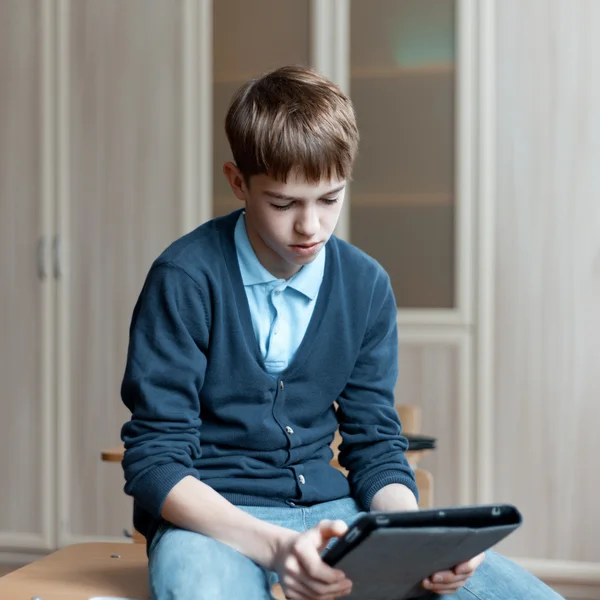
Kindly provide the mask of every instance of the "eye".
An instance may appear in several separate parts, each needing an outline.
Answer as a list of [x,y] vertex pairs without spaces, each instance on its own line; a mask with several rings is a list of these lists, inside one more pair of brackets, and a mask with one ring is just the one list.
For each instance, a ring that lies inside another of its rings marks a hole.
[[280,211],[284,211],[289,209],[293,206],[294,202],[290,202],[289,204],[283,205],[271,204],[271,206],[275,209]]
[[338,197],[330,198],[323,198],[321,199],[325,204],[330,205],[337,203],[339,196]]

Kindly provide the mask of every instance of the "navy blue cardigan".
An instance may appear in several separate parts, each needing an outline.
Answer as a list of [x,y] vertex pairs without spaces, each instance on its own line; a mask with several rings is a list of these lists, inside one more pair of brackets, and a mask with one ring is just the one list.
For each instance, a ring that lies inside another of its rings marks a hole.
[[[238,265],[233,234],[239,211],[206,223],[173,243],[152,265],[133,313],[127,362],[122,387],[122,399],[133,415],[123,427],[125,491],[134,497],[134,525],[150,539],[160,522],[161,506],[172,487],[187,475],[198,478],[237,505],[309,505],[352,495],[367,511],[376,492],[389,483],[402,483],[417,493],[413,473],[404,455],[407,446],[393,403],[398,364],[396,307],[388,276],[378,263],[355,247],[332,236],[328,243],[324,279],[307,332],[292,362],[277,380],[266,373],[256,338]],[[329,464],[332,454],[329,446],[339,425],[343,439],[339,461],[349,472],[348,479]]]

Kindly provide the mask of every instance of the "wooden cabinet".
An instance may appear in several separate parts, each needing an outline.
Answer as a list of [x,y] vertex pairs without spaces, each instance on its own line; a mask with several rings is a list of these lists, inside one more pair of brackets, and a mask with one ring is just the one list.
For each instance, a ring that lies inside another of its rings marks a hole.
[[[120,537],[130,527],[131,501],[121,493],[123,482],[121,471],[98,460],[101,449],[119,442],[120,426],[129,417],[119,398],[131,311],[151,261],[172,240],[202,221],[238,207],[220,171],[229,155],[222,124],[233,91],[248,78],[284,63],[311,64],[339,83],[353,97],[365,141],[338,233],[376,256],[390,271],[400,307],[402,353],[398,403],[422,403],[431,426],[449,452],[432,459],[440,498],[449,502],[467,501],[472,473],[465,468],[461,480],[442,475],[461,455],[455,440],[467,421],[461,416],[446,433],[435,413],[436,392],[413,370],[434,361],[454,384],[443,399],[470,411],[465,377],[470,367],[469,264],[464,251],[470,246],[469,187],[458,185],[457,148],[469,146],[455,121],[462,105],[475,91],[470,85],[471,53],[456,54],[456,38],[472,34],[466,26],[473,10],[445,1],[440,4],[407,2],[378,2],[373,12],[365,2],[309,0],[211,1],[113,0],[53,0],[22,2],[1,3],[3,82],[15,77],[18,83],[2,96],[2,183],[2,278],[15,281],[1,318],[9,333],[2,340],[7,397],[0,443],[20,451],[2,466],[18,493],[7,487],[0,497],[0,544],[5,548],[43,549],[91,539]],[[403,30],[389,30],[389,23],[406,21],[430,30],[443,49],[443,57],[421,56],[418,66],[394,53],[394,39],[410,54],[415,51]],[[391,220],[409,224],[405,233],[388,230]],[[427,137],[415,155],[408,137],[418,140]],[[436,165],[431,171],[419,167],[428,155]],[[433,88],[441,94],[436,103],[428,103]],[[406,139],[400,143],[396,139],[404,129]],[[24,198],[17,206],[14,191]]]
[[50,404],[53,380],[50,364],[52,353],[52,299],[50,254],[52,221],[49,167],[51,134],[46,122],[50,108],[49,90],[50,82],[44,72],[49,39],[47,24],[36,0],[8,0],[0,4],[0,369],[2,387],[0,423],[0,547],[49,547],[53,538],[53,500],[46,495],[52,483],[54,472],[52,452],[52,415]]
[[3,458],[0,467],[0,548],[41,550],[88,539],[123,538],[123,529],[131,529],[131,500],[122,493],[123,472],[98,460],[101,448],[119,442],[120,426],[129,416],[119,397],[132,309],[151,262],[167,244],[191,227],[196,214],[185,185],[191,178],[185,169],[187,111],[194,92],[182,81],[189,73],[189,3],[136,0],[10,1],[0,3],[0,266],[2,289],[0,374],[3,388],[0,446]]

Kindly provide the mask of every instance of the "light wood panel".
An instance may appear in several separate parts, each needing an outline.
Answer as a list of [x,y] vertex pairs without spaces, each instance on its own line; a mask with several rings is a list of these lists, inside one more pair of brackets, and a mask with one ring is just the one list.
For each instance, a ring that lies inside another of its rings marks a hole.
[[43,404],[48,398],[44,379],[46,352],[44,341],[46,334],[43,312],[46,306],[48,280],[42,282],[38,276],[36,251],[39,236],[45,232],[42,209],[42,131],[41,14],[36,0],[3,0],[0,4],[0,349],[0,380],[2,387],[0,399],[0,546],[17,544],[21,537],[43,534],[43,520],[40,508],[43,504],[43,470],[46,466],[42,459],[45,441]]
[[79,0],[70,2],[64,20],[68,19],[67,84],[68,122],[60,124],[68,139],[67,170],[69,187],[61,198],[61,220],[67,266],[61,285],[63,359],[67,361],[67,380],[63,390],[60,432],[67,479],[61,493],[61,539],[70,540],[72,536],[121,536],[123,528],[131,528],[131,501],[122,493],[123,479],[121,468],[100,462],[100,449],[119,443],[120,428],[129,415],[119,398],[132,309],[152,260],[182,231],[182,117],[183,3],[158,0]]
[[421,407],[421,433],[437,437],[437,449],[421,460],[418,466],[431,472],[435,482],[435,490],[434,501],[436,506],[447,506],[461,504],[461,479],[469,465],[462,464],[461,455],[460,436],[461,386],[460,377],[466,355],[462,353],[458,344],[446,341],[409,341],[401,339],[399,354],[399,374],[396,390],[396,404],[401,405],[415,405]]
[[495,382],[493,482],[495,499],[515,502],[524,512],[525,526],[502,546],[505,552],[524,557],[600,562],[600,514],[598,510],[600,438],[597,431],[600,420],[600,192],[600,37],[600,4],[594,0],[563,2],[559,0],[505,0],[497,3],[497,150]]

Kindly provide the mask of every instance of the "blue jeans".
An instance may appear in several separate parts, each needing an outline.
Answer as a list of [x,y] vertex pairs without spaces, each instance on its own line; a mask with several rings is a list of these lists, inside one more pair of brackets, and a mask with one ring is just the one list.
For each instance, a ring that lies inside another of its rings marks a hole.
[[[149,572],[151,596],[155,600],[267,600],[272,598],[270,590],[277,577],[227,545],[203,535],[165,525],[159,529],[149,550]],[[451,596],[438,596],[432,593],[431,598],[443,598],[449,600],[559,600],[561,597],[535,577],[509,560],[492,551],[487,551],[485,560],[463,588]],[[342,519],[349,525],[362,513],[353,499],[348,498],[308,507],[239,507],[259,519],[298,531],[305,531],[324,519]]]

